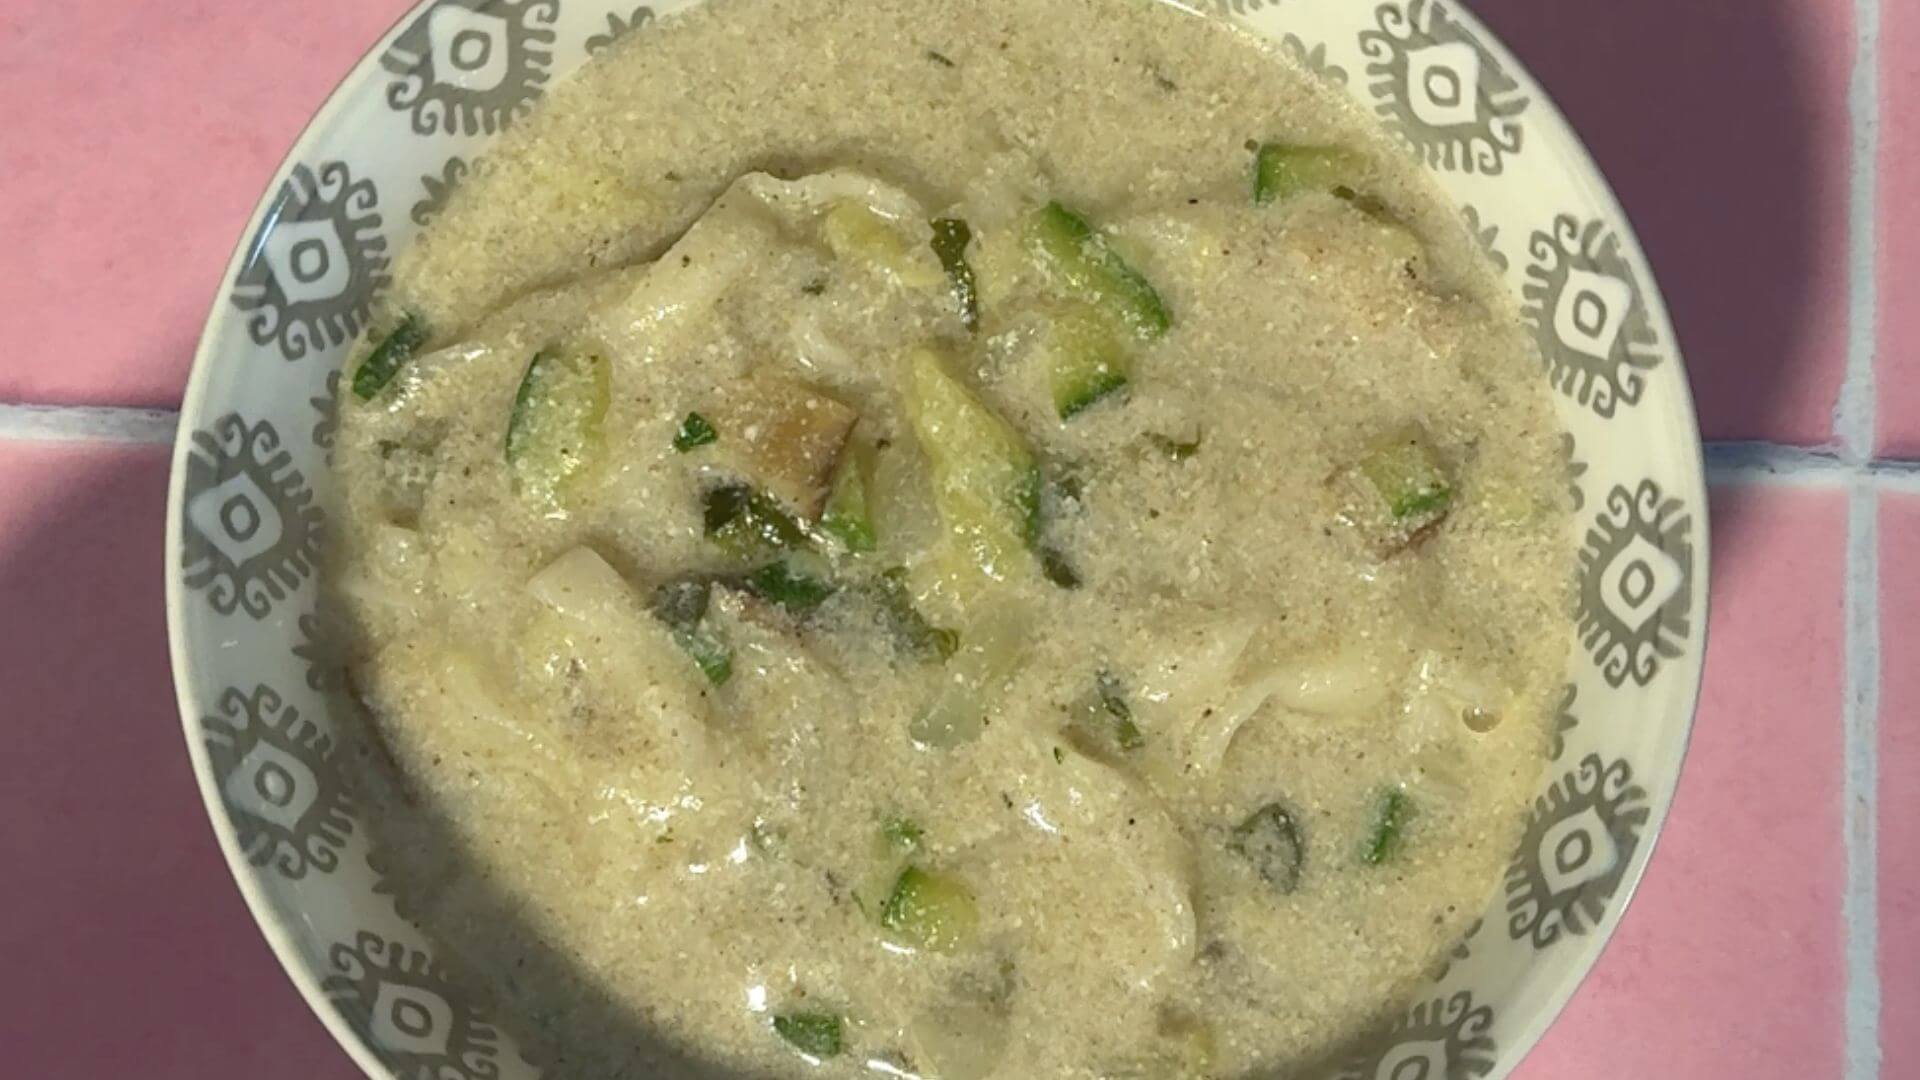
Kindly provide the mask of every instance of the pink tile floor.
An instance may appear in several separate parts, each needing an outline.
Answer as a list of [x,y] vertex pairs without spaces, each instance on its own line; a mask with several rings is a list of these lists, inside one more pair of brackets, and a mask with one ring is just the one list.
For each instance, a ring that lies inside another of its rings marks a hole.
[[1888,1022],[1884,1023],[1885,1063],[1883,1077],[1920,1077],[1920,993],[1920,917],[1920,787],[1912,779],[1920,774],[1920,664],[1913,663],[1911,646],[1901,651],[1892,643],[1920,641],[1920,493],[1887,498],[1880,509],[1881,575],[1887,585],[1880,598],[1887,673],[1883,685],[1878,765],[1881,779],[1878,818],[1883,855],[1879,894],[1880,973],[1883,1005]]
[[[1571,3],[1480,0],[1476,7],[1545,81],[1592,146],[1637,223],[1675,313],[1709,439],[1762,444],[1715,450],[1715,588],[1705,700],[1679,801],[1641,893],[1597,971],[1519,1074],[1525,1080],[1920,1079],[1920,702],[1920,459],[1920,210],[1920,4],[1902,0],[1613,0],[1599,18],[1570,18]],[[197,330],[242,220],[302,122],[365,45],[400,13],[401,0],[335,0],[327,4],[8,0],[0,15],[0,341],[0,529],[0,722],[9,728],[0,781],[0,1075],[29,1078],[352,1077],[274,964],[220,864],[190,780],[171,703],[159,586],[165,456],[151,415],[116,411],[176,404]],[[30,413],[19,406],[99,406],[107,411]]]

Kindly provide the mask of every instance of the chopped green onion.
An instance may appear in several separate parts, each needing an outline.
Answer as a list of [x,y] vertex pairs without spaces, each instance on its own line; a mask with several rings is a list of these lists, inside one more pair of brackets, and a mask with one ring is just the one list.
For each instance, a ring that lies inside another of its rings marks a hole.
[[360,400],[370,400],[381,392],[430,335],[423,318],[409,313],[369,354],[356,369],[352,378],[352,390]]
[[1390,859],[1401,847],[1406,826],[1413,813],[1413,805],[1410,798],[1400,788],[1393,788],[1381,795],[1376,806],[1374,822],[1362,854],[1363,861],[1370,865],[1379,865]]
[[1145,744],[1144,736],[1133,717],[1122,686],[1117,677],[1103,670],[1096,679],[1096,686],[1101,706],[1112,719],[1115,740],[1123,750],[1136,750]]
[[843,1052],[843,1022],[839,1016],[823,1013],[801,1012],[776,1015],[771,1023],[779,1036],[803,1053],[818,1058],[831,1058]]
[[835,538],[852,553],[872,552],[876,547],[878,539],[872,512],[871,497],[876,451],[871,443],[860,440],[844,453],[836,467],[819,525],[822,531]]
[[832,584],[794,569],[785,562],[774,562],[749,573],[744,582],[745,588],[752,594],[777,605],[794,615],[803,615],[815,609],[836,591]]
[[965,254],[971,239],[971,229],[966,221],[956,218],[943,218],[932,221],[933,239],[931,245],[950,281],[955,299],[960,308],[963,326],[970,332],[977,330],[979,321],[978,304],[975,276]]
[[945,660],[953,656],[959,646],[959,635],[953,630],[933,626],[916,607],[907,584],[907,571],[905,567],[894,567],[881,574],[872,587],[872,592],[878,602],[880,610],[895,637],[910,650],[924,658]]
[[683,421],[672,442],[674,450],[681,453],[686,453],[698,447],[715,443],[719,438],[718,433],[709,421],[698,412],[689,412]]
[[710,602],[711,582],[697,578],[680,578],[664,582],[655,589],[649,601],[649,610],[667,626],[675,641],[714,686],[726,684],[732,673],[732,650],[704,621]]
[[794,549],[806,546],[808,536],[795,519],[766,496],[743,484],[731,484],[707,490],[703,497],[703,522],[705,534],[722,546],[740,554],[748,554],[767,549]]

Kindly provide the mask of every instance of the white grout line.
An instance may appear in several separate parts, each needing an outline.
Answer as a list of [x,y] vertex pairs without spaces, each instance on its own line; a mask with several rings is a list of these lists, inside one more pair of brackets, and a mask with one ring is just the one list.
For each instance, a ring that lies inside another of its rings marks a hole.
[[1844,381],[1834,412],[1834,429],[1841,455],[1854,463],[1873,459],[1876,419],[1874,364],[1878,327],[1877,265],[1878,261],[1879,59],[1880,0],[1855,0],[1857,28],[1856,57],[1849,93],[1849,110],[1852,126],[1852,160],[1849,197],[1849,332]]
[[1719,442],[1707,444],[1705,457],[1709,483],[1715,486],[1770,486],[1823,489],[1834,488],[1850,489],[1861,480],[1875,490],[1900,494],[1920,494],[1920,461],[1896,459],[1876,460],[1862,464],[1850,463],[1834,450],[1802,448],[1762,442]]
[[85,406],[49,406],[0,403],[0,440],[41,441],[96,441],[100,442],[167,445],[172,443],[178,420],[177,411]]
[[1846,1080],[1877,1080],[1881,1070],[1880,1032],[1881,1018],[1877,885],[1878,855],[1877,819],[1880,656],[1878,524],[1878,494],[1864,478],[1850,491],[1845,616],[1845,695],[1843,706],[1845,745],[1844,810],[1846,885],[1843,902],[1846,949]]
[[1845,1011],[1845,1080],[1879,1080],[1881,1063],[1880,1030],[1882,1017],[1877,916],[1877,746],[1880,668],[1878,545],[1878,491],[1871,472],[1876,436],[1875,366],[1878,329],[1878,268],[1881,0],[1855,0],[1856,54],[1849,94],[1852,146],[1849,204],[1849,330],[1846,375],[1834,416],[1840,459],[1863,470],[1849,488],[1847,571],[1845,581],[1845,657],[1843,822],[1846,875],[1842,906],[1846,978]]

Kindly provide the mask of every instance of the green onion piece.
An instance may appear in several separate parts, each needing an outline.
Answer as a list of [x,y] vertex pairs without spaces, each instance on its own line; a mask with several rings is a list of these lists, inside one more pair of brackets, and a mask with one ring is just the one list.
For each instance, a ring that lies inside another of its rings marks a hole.
[[1096,686],[1101,706],[1113,721],[1113,732],[1115,740],[1123,750],[1134,750],[1144,746],[1144,736],[1134,719],[1122,685],[1116,676],[1104,671],[1097,676]]
[[770,498],[743,484],[731,484],[707,490],[703,496],[703,522],[705,534],[723,547],[740,554],[750,554],[768,549],[784,550],[805,547],[808,537],[794,518],[783,510]]
[[844,1049],[842,1019],[836,1015],[810,1012],[801,1012],[776,1015],[771,1023],[779,1036],[803,1053],[818,1058],[829,1058],[839,1055]]
[[1374,823],[1362,853],[1362,860],[1370,865],[1379,865],[1389,860],[1401,846],[1406,825],[1414,809],[1410,798],[1400,789],[1394,788],[1381,795],[1376,806]]
[[933,238],[931,245],[950,281],[955,299],[960,308],[963,325],[970,332],[977,331],[979,322],[978,303],[975,276],[965,254],[971,240],[971,231],[967,222],[957,218],[943,218],[932,221]]
[[718,433],[709,421],[698,412],[688,412],[672,442],[673,450],[684,454],[698,447],[716,443],[719,437]]
[[704,622],[710,599],[711,583],[705,579],[688,577],[670,580],[656,587],[649,600],[649,610],[668,627],[675,641],[714,686],[725,685],[732,673],[732,651],[725,641]]
[[832,584],[794,569],[784,562],[775,562],[762,567],[749,574],[744,581],[745,588],[752,594],[777,605],[794,615],[804,615],[815,609],[836,591]]
[[674,636],[676,641],[713,685],[718,686],[724,685],[732,675],[732,650],[719,638],[704,628],[696,628],[688,631],[675,631]]
[[881,574],[871,589],[886,622],[898,641],[922,658],[945,660],[953,656],[959,645],[959,634],[952,630],[933,626],[917,609],[907,583],[906,567],[894,567]]
[[352,391],[361,400],[371,400],[382,391],[430,335],[423,318],[409,313],[372,351],[355,370],[352,379]]
[[875,447],[865,440],[858,440],[842,456],[836,466],[819,524],[821,530],[840,541],[850,553],[872,552],[877,546],[877,532],[873,518],[871,496],[875,463]]

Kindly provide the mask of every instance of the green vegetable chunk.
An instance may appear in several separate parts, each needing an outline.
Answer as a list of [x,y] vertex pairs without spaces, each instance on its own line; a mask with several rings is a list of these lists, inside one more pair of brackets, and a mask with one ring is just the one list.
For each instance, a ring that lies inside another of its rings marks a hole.
[[430,335],[423,318],[409,313],[369,354],[355,371],[352,380],[352,388],[356,396],[363,401],[372,399],[382,391]]
[[1254,167],[1253,194],[1255,203],[1261,205],[1311,192],[1322,192],[1344,201],[1378,225],[1375,239],[1396,262],[1402,263],[1410,276],[1427,249],[1421,238],[1384,200],[1360,187],[1370,167],[1367,159],[1361,154],[1338,147],[1292,146],[1268,143],[1257,147]]
[[1137,337],[1150,342],[1161,337],[1171,328],[1173,320],[1157,291],[1113,249],[1108,240],[1083,217],[1054,201],[1031,215],[1026,230],[1028,244],[1044,264],[1081,299],[1124,323]]
[[829,1058],[839,1055],[844,1050],[842,1018],[832,1014],[809,1012],[778,1014],[771,1021],[777,1034],[801,1052],[816,1058]]
[[932,465],[935,501],[949,532],[961,539],[976,565],[992,577],[1003,578],[1014,565],[1029,560],[1028,549],[1038,535],[1041,476],[1036,458],[1019,434],[948,370],[945,362],[931,350],[919,349],[911,356],[906,405],[911,424]]
[[612,364],[598,352],[549,350],[538,353],[530,363],[518,389],[509,419],[504,452],[518,492],[544,502],[557,503],[567,487],[575,485],[598,464],[604,448],[603,422],[611,401]]
[[1367,161],[1362,155],[1343,148],[1319,146],[1297,146],[1265,142],[1256,149],[1253,176],[1253,200],[1259,206],[1311,192],[1334,194],[1350,199],[1356,198],[1352,185],[1367,169]]
[[1062,732],[1066,740],[1082,754],[1110,765],[1122,765],[1130,753],[1145,747],[1145,735],[1135,720],[1123,683],[1109,671],[1100,671],[1096,677],[1091,691],[1074,702],[1068,709],[1069,718]]
[[686,453],[698,447],[718,442],[718,432],[706,418],[697,412],[688,412],[672,442],[674,450],[681,453]]
[[936,952],[952,952],[970,939],[977,928],[978,916],[975,899],[958,879],[909,865],[900,873],[880,912],[880,924],[901,944]]
[[871,588],[883,617],[897,640],[909,650],[923,658],[944,660],[953,656],[959,645],[959,635],[953,630],[933,626],[916,607],[907,582],[908,572],[905,567],[894,567],[881,574]]
[[1374,823],[1361,854],[1362,860],[1369,865],[1379,865],[1389,860],[1401,848],[1405,829],[1414,809],[1410,798],[1400,788],[1393,788],[1380,796],[1376,807]]
[[1450,472],[1421,427],[1409,423],[1372,440],[1350,472],[1347,484],[1350,505],[1346,515],[1383,554],[1391,554],[1406,547],[1440,525],[1448,515],[1453,504],[1454,488]]
[[703,496],[703,525],[706,536],[724,549],[741,556],[751,556],[772,551],[796,549],[806,546],[808,539],[806,532],[791,515],[787,513],[770,498],[743,484],[733,484],[709,489]]
[[871,552],[876,548],[878,539],[872,512],[870,494],[873,488],[875,450],[871,443],[859,440],[843,455],[836,467],[819,524],[821,530],[836,539],[849,551],[855,553]]
[[1445,511],[1451,504],[1452,488],[1446,472],[1421,432],[1413,429],[1403,429],[1375,442],[1360,466],[1362,472],[1384,501],[1393,517],[1402,520],[1426,516]]
[[1117,677],[1108,672],[1101,672],[1096,681],[1097,691],[1102,708],[1111,719],[1114,739],[1123,750],[1135,750],[1145,745],[1144,736],[1134,719],[1122,685]]
[[716,686],[724,685],[730,679],[732,672],[732,650],[725,642],[705,627],[698,627],[688,630],[675,630],[674,635],[676,641],[711,683]]
[[1051,391],[1057,415],[1066,421],[1125,388],[1130,381],[1132,362],[1127,349],[1112,330],[1112,322],[1088,307],[1076,306],[1059,313],[1049,325],[1042,348],[1048,360]]
[[1280,803],[1270,803],[1258,809],[1235,828],[1228,842],[1229,850],[1247,860],[1258,875],[1281,894],[1290,894],[1298,888],[1304,865],[1304,848],[1297,826],[1289,812]]
[[816,608],[834,593],[835,588],[832,584],[794,569],[785,562],[775,562],[762,567],[748,575],[744,583],[747,590],[754,595],[777,605],[794,615],[804,615]]
[[966,257],[972,234],[967,221],[955,218],[943,218],[932,221],[933,238],[931,245],[949,279],[956,301],[960,308],[963,325],[970,332],[977,331],[979,322],[978,300],[974,273]]
[[910,819],[899,817],[887,819],[881,830],[882,839],[886,847],[891,851],[903,854],[912,854],[920,848],[924,839],[924,832],[918,824]]
[[670,580],[656,587],[649,600],[648,609],[667,626],[676,642],[714,686],[727,683],[732,673],[732,653],[730,647],[704,621],[710,600],[711,583],[705,579],[688,577]]

